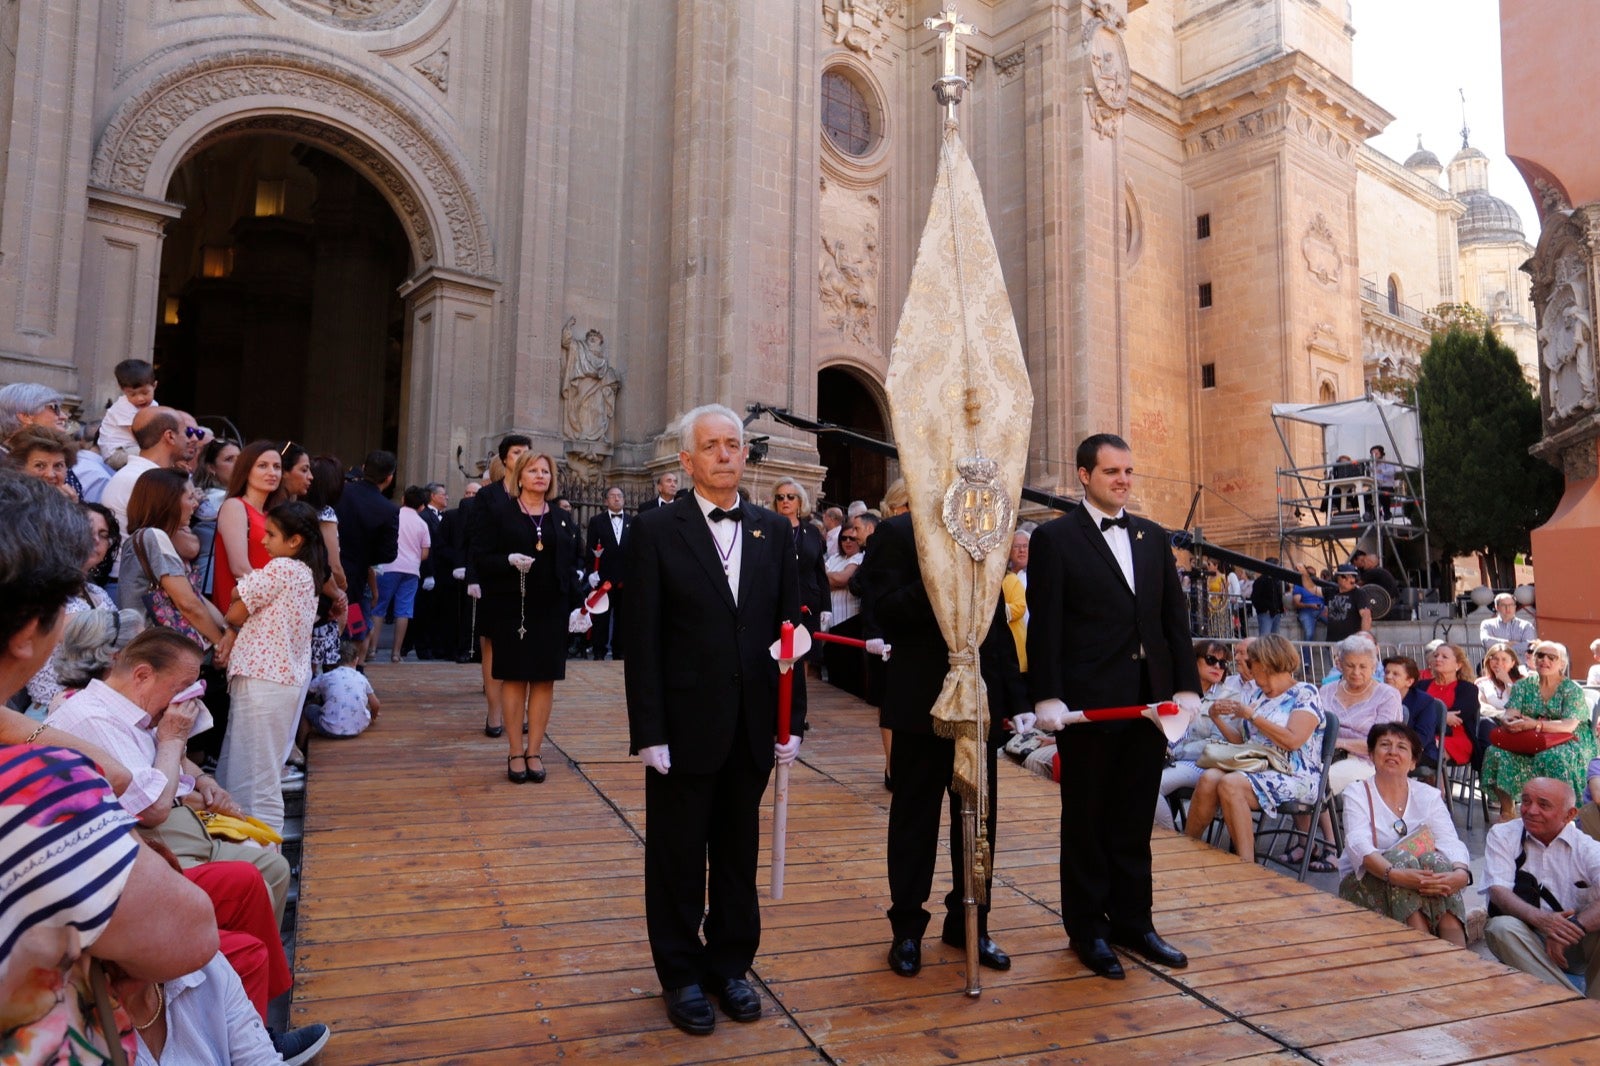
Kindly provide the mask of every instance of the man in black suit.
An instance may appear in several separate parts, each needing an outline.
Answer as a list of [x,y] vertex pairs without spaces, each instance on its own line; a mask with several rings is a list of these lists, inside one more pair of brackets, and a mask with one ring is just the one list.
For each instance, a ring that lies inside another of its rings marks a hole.
[[686,1033],[712,1033],[715,1017],[703,986],[716,993],[724,1012],[736,1021],[753,1021],[761,1015],[760,999],[745,978],[759,944],[760,920],[756,884],[759,806],[774,762],[791,763],[798,753],[805,720],[804,671],[794,670],[792,738],[782,746],[775,739],[779,669],[768,651],[785,620],[799,624],[798,578],[790,522],[738,496],[747,453],[739,416],[719,404],[691,410],[682,420],[680,461],[696,487],[690,495],[642,514],[632,527],[628,552],[629,606],[624,616],[630,749],[645,764],[645,881],[647,929],[669,1019]]
[[439,637],[440,658],[450,661],[464,662],[472,659],[471,636],[471,602],[466,593],[467,537],[467,517],[473,498],[481,487],[478,482],[468,481],[455,508],[448,509],[441,515],[439,529],[431,556],[436,565],[438,580],[436,592],[441,611]]
[[1027,655],[1029,684],[1040,729],[1058,730],[1062,800],[1060,863],[1063,922],[1074,951],[1098,975],[1120,980],[1125,974],[1111,944],[1122,945],[1166,966],[1185,967],[1187,958],[1155,933],[1151,918],[1151,812],[1156,801],[1166,748],[1165,736],[1145,720],[1073,724],[1062,730],[1069,709],[1086,710],[1172,699],[1197,712],[1199,687],[1183,593],[1166,532],[1157,523],[1124,512],[1133,477],[1133,454],[1120,437],[1097,433],[1080,444],[1076,455],[1077,475],[1084,488],[1084,505],[1038,528],[1030,540]]
[[666,471],[656,477],[655,484],[657,495],[641,504],[637,512],[642,515],[650,510],[670,504],[675,500],[678,492],[678,479],[676,473],[671,471]]
[[[926,909],[936,864],[941,808],[949,794],[952,889],[946,894],[942,941],[954,947],[965,947],[964,875],[966,860],[958,796],[950,787],[954,765],[955,741],[935,734],[930,713],[948,672],[948,649],[922,580],[910,515],[902,514],[877,524],[870,550],[856,575],[862,586],[863,636],[882,639],[890,648],[879,724],[894,731],[890,759],[894,787],[888,824],[887,863],[891,902],[888,914],[894,938],[888,957],[891,971],[909,978],[921,971],[921,939],[931,917]],[[1016,651],[1001,598],[980,650],[980,665],[989,698],[987,837],[994,848],[997,824],[997,752],[1005,739],[1004,718],[1026,707]],[[1010,969],[1011,959],[988,937],[989,891],[979,906],[979,964],[998,970]],[[992,889],[993,861],[986,872]]]
[[396,464],[395,453],[376,449],[366,457],[362,467],[362,476],[348,481],[335,507],[339,521],[341,563],[347,578],[347,599],[352,604],[359,604],[366,622],[371,625],[372,598],[367,584],[371,567],[392,561],[396,557],[399,514],[399,506],[384,495],[393,483]]
[[624,646],[618,626],[623,604],[626,571],[624,549],[632,519],[624,510],[624,496],[621,487],[613,486],[606,491],[606,511],[591,518],[586,535],[584,560],[589,569],[589,586],[592,590],[605,581],[611,582],[608,612],[592,616],[590,643],[593,659],[621,659]]

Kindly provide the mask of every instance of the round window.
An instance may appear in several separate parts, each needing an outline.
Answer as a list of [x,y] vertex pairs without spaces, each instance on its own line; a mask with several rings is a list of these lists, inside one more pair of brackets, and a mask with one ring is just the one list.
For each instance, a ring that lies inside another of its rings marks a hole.
[[864,93],[848,75],[837,69],[823,73],[821,97],[823,131],[838,150],[850,156],[859,157],[868,154],[876,142],[872,110]]

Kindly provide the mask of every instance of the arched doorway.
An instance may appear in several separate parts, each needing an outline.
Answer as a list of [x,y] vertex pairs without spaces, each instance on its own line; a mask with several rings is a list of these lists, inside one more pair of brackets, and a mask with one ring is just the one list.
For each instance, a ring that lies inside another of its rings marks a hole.
[[214,140],[178,165],[167,188],[167,201],[183,205],[183,214],[168,225],[162,247],[155,355],[162,402],[184,408],[217,429],[225,417],[246,438],[304,441],[312,451],[334,453],[350,466],[373,448],[399,449],[406,311],[398,289],[412,273],[412,254],[406,231],[382,194],[349,164],[318,146],[287,136],[253,133]]
[[[857,448],[850,448],[824,434],[818,441],[819,462],[828,470],[823,482],[823,496],[829,504],[845,507],[853,500],[863,500],[872,508],[878,507],[887,486],[888,460],[883,456]],[[818,372],[817,395],[817,416],[819,420],[850,428],[880,439],[888,437],[885,415],[875,395],[855,372],[842,367],[828,367]]]

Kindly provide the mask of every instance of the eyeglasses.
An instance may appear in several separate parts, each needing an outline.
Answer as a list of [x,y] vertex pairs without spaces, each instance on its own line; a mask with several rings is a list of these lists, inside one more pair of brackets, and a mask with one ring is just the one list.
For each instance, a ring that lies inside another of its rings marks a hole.
[[1223,657],[1217,657],[1208,654],[1202,657],[1203,661],[1211,666],[1226,669],[1230,662],[1229,658]]
[[1538,651],[1533,654],[1534,660],[1555,661],[1559,661],[1560,657],[1557,653],[1542,651]]
[[774,495],[774,500],[779,502],[784,501],[797,501],[801,498],[796,494],[781,493]]
[[64,414],[63,405],[59,402],[52,402],[41,406],[38,410],[41,411],[47,410],[58,416]]

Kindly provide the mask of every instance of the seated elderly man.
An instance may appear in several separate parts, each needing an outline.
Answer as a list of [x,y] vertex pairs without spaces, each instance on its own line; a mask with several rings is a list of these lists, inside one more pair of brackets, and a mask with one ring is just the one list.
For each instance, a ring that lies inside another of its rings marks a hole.
[[104,747],[133,772],[133,783],[119,795],[123,807],[172,850],[186,869],[205,861],[247,861],[260,870],[272,897],[275,918],[281,922],[290,879],[289,863],[276,851],[209,837],[194,810],[199,809],[237,816],[243,813],[212,776],[204,773],[183,755],[202,704],[195,699],[175,706],[171,701],[198,678],[202,655],[200,648],[174,630],[154,626],[141,633],[123,649],[104,681],[96,680],[62,704],[48,717],[50,726]]
[[1573,820],[1576,814],[1574,792],[1566,782],[1538,776],[1529,780],[1521,790],[1520,817],[1490,828],[1486,846],[1486,869],[1490,914],[1485,936],[1494,955],[1499,961],[1561,987],[1569,987],[1568,973],[1584,972],[1589,999],[1600,999],[1600,843],[1579,831]]

